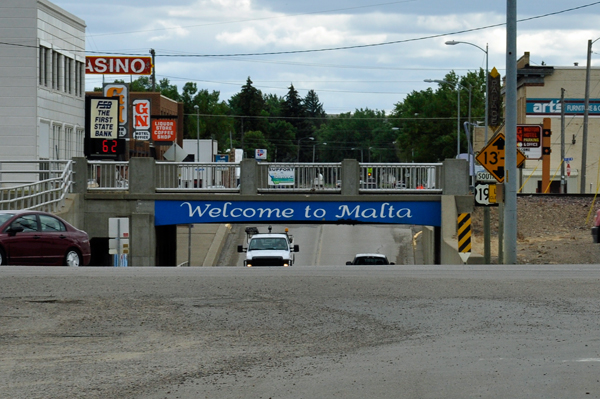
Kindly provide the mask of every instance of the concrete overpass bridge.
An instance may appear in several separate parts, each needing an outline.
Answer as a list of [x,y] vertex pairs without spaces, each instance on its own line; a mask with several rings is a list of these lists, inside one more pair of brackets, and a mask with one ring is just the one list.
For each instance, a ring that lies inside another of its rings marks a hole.
[[[129,266],[171,266],[176,264],[177,225],[200,224],[249,223],[382,224],[425,225],[423,236],[424,262],[430,264],[461,264],[455,236],[457,214],[472,211],[473,199],[469,192],[468,163],[464,160],[450,159],[438,164],[396,164],[360,163],[355,160],[345,160],[340,163],[265,163],[246,158],[240,164],[226,163],[186,163],[158,162],[150,158],[133,158],[128,162],[103,162],[74,158],[72,164],[71,180],[65,178],[72,203],[61,212],[63,217],[90,234],[95,252],[108,253],[108,218],[128,218],[130,226]],[[471,256],[468,263],[481,263],[480,256]]]

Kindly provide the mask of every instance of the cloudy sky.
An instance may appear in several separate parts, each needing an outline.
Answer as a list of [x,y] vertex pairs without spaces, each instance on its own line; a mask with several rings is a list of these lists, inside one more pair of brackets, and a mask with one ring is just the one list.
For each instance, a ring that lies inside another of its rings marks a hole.
[[[156,51],[156,79],[167,78],[181,89],[186,82],[195,82],[200,89],[219,91],[223,101],[240,91],[248,76],[262,92],[284,96],[292,83],[302,97],[311,89],[315,90],[328,113],[333,114],[367,108],[389,111],[410,92],[432,86],[423,79],[440,79],[452,69],[460,75],[485,67],[485,53],[477,47],[465,44],[450,46],[444,44],[450,40],[469,42],[484,49],[489,45],[489,67],[496,67],[504,76],[506,39],[506,1],[473,0],[180,0],[52,0],[55,4],[84,20],[87,26],[86,47],[89,55],[118,54],[148,55],[151,48]],[[559,66],[586,65],[587,40],[600,38],[600,1],[522,0],[518,2],[518,56],[530,51],[532,64]],[[86,90],[101,85],[101,77],[87,76]],[[600,57],[594,52],[592,65],[600,65]]]

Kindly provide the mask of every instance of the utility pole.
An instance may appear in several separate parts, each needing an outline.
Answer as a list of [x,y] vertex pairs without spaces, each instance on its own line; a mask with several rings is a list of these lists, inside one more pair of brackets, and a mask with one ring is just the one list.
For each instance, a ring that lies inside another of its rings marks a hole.
[[152,74],[151,78],[152,82],[152,92],[155,92],[156,90],[156,84],[155,65],[155,51],[154,49],[150,49],[150,53],[152,57]]
[[565,106],[564,95],[565,89],[561,87],[561,191],[560,189],[561,194],[566,194],[566,184],[564,158],[565,160],[565,142],[564,138],[565,130]]
[[589,97],[590,75],[590,70],[592,46],[592,40],[588,40],[586,73],[585,88],[584,113],[583,130],[582,146],[581,165],[580,188],[580,193],[585,194],[586,176],[587,150],[588,134],[589,106]]
[[242,156],[242,160],[245,156],[244,145],[244,126],[243,121],[244,123],[244,119],[242,116],[241,121],[241,140]]
[[506,73],[506,97],[505,154],[505,207],[504,211],[505,219],[504,229],[505,251],[504,264],[517,264],[517,259],[516,237],[517,229],[517,147],[516,138],[517,116],[517,64],[516,60],[517,40],[517,0],[507,0],[507,20]]

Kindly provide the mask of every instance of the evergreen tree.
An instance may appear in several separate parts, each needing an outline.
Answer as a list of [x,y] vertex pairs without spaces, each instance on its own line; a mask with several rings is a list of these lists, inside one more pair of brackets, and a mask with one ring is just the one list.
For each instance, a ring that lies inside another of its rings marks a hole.
[[306,115],[304,106],[303,101],[299,94],[294,87],[293,84],[291,84],[286,95],[284,99],[283,106],[283,115],[288,118],[290,118],[290,122],[295,126],[301,122],[299,118],[303,118]]
[[243,132],[252,131],[265,132],[267,123],[263,117],[263,113],[265,104],[261,91],[252,86],[252,81],[248,76],[246,83],[240,92],[231,97],[229,101],[229,106],[232,114],[238,116],[234,122],[236,134],[233,135],[240,138],[240,147],[244,148],[244,136]]
[[327,115],[324,110],[323,105],[319,100],[318,96],[314,90],[309,90],[309,91],[304,99],[304,107],[306,115],[309,118],[307,122],[312,126],[314,130],[318,129],[321,125],[321,124],[326,123],[325,119]]
[[284,96],[283,109],[283,115],[289,123],[295,127],[296,131],[296,137],[295,137],[298,147],[297,156],[300,162],[301,161],[308,158],[308,153],[313,151],[300,143],[304,140],[304,141],[313,134],[313,131],[310,124],[306,121],[306,113],[303,101],[299,94],[292,84],[291,84],[285,97]]

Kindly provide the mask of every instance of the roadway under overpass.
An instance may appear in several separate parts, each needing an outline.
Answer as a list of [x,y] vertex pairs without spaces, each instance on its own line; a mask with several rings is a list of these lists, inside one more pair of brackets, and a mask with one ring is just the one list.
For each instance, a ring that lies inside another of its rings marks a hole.
[[[462,264],[456,238],[457,214],[471,212],[473,208],[473,199],[469,192],[469,180],[468,163],[464,160],[449,159],[443,162],[441,181],[442,193],[361,193],[358,161],[345,159],[342,163],[341,190],[337,193],[259,193],[260,172],[254,159],[244,159],[240,165],[241,171],[240,188],[238,192],[213,193],[205,192],[172,192],[156,191],[156,161],[150,158],[131,158],[128,167],[128,191],[88,191],[88,164],[86,158],[75,158],[73,199],[65,218],[87,231],[99,251],[106,251],[108,260],[108,218],[128,218],[130,225],[130,243],[129,266],[172,266],[176,265],[177,224],[200,223],[215,223],[219,224],[242,221],[226,218],[226,212],[221,212],[219,219],[190,220],[184,223],[176,220],[171,224],[163,219],[172,211],[157,215],[161,208],[160,204],[193,204],[201,207],[210,204],[236,204],[269,203],[292,207],[299,204],[320,204],[325,207],[343,204],[373,204],[380,207],[384,204],[411,204],[417,213],[422,206],[434,204],[440,208],[439,220],[431,222],[427,219],[405,220],[402,224],[419,224],[424,226],[422,239],[423,257],[425,264]],[[316,218],[312,220],[286,220],[285,224],[302,223],[325,223],[340,224],[371,223],[367,220],[359,220],[352,217],[343,220],[324,220]],[[482,256],[473,253],[467,263],[483,263]],[[427,214],[427,207],[420,213]],[[390,214],[388,205],[385,212]]]

